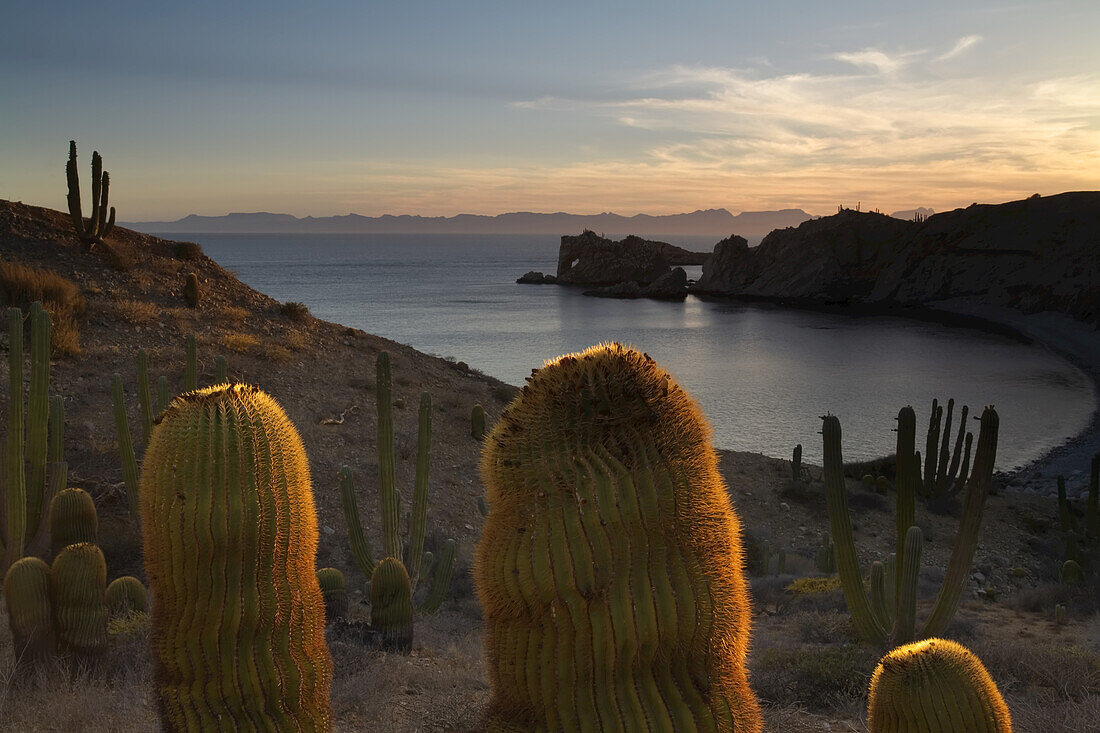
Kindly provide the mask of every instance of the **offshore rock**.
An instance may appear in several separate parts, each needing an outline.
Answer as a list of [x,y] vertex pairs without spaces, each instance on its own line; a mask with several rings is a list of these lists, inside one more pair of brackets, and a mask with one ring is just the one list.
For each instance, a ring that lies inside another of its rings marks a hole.
[[561,284],[604,286],[635,282],[642,286],[648,285],[670,272],[672,267],[686,265],[699,265],[705,263],[710,254],[692,252],[664,242],[645,240],[632,235],[616,242],[587,230],[578,236],[562,236],[560,246],[556,281]]
[[684,300],[688,293],[688,281],[685,270],[681,267],[676,267],[648,285],[640,285],[636,282],[620,283],[591,290],[584,291],[584,295],[599,297],[620,298],[624,299],[647,298],[663,300]]
[[553,275],[547,275],[538,271],[529,271],[516,280],[516,283],[523,284],[556,284],[557,278]]

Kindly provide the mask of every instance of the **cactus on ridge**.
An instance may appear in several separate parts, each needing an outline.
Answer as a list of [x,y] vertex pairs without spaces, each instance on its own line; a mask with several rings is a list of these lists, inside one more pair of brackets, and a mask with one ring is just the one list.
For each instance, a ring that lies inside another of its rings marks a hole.
[[183,291],[185,301],[190,308],[195,309],[199,307],[201,298],[201,291],[199,282],[196,273],[192,272],[186,276]]
[[474,577],[486,624],[486,659],[492,690],[486,730],[674,730],[761,731],[762,721],[745,669],[751,615],[739,528],[700,407],[665,370],[646,355],[617,344],[606,344],[548,362],[532,376],[486,438],[480,469],[492,508],[477,547]]
[[150,637],[161,720],[167,730],[331,730],[332,717],[329,699],[333,665],[324,640],[324,606],[314,566],[318,540],[317,522],[306,454],[297,431],[275,400],[254,387],[237,384],[212,387],[178,396],[160,417],[143,461],[140,495],[146,576],[153,596]]
[[880,661],[872,676],[868,706],[868,733],[1012,733],[1010,712],[994,682],[979,658],[963,646],[955,642],[937,638],[930,638],[895,648]]
[[77,167],[77,154],[75,141],[70,141],[70,150],[66,170],[68,191],[67,198],[69,212],[77,235],[84,242],[90,244],[103,242],[104,238],[110,234],[115,222],[115,207],[110,207],[108,220],[109,186],[109,174],[102,170],[102,159],[97,151],[93,152],[92,161],[92,208],[90,217],[86,222],[83,216]]

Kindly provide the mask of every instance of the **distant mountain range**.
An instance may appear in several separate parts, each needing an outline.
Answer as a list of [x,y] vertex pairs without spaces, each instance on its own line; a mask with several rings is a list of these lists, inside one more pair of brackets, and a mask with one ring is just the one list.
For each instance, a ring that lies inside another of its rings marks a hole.
[[170,222],[129,222],[120,225],[147,233],[399,233],[482,234],[542,234],[555,235],[578,234],[586,229],[609,236],[633,234],[644,237],[681,236],[710,236],[720,239],[735,234],[748,238],[760,238],[773,230],[796,226],[815,217],[800,209],[748,212],[733,215],[723,207],[680,214],[656,216],[641,214],[627,217],[612,213],[589,215],[521,212],[507,213],[494,216],[463,214],[450,217],[427,217],[411,215],[369,217],[353,214],[340,216],[299,218],[288,214],[265,213],[232,213],[225,216],[206,216],[192,215]]

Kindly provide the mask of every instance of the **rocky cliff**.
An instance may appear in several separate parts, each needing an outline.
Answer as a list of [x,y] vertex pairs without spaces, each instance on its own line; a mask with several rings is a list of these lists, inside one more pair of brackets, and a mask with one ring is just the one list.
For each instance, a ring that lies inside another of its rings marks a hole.
[[664,242],[646,240],[636,236],[629,236],[620,241],[613,241],[587,230],[578,236],[562,236],[556,276],[558,284],[601,286],[628,283],[651,284],[676,266],[703,264],[710,257],[709,253],[695,253]]
[[826,303],[881,303],[926,304],[959,296],[1027,312],[1052,310],[1095,324],[1100,316],[1100,192],[1077,192],[994,205],[976,205],[932,216],[922,222],[903,221],[875,213],[847,211],[770,233],[757,248],[751,248],[737,236],[719,242],[693,293],[798,300]]

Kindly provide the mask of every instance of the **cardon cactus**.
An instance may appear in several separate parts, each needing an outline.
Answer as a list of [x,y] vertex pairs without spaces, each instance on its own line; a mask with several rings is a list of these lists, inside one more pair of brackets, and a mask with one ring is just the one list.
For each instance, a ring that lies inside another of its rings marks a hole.
[[212,387],[178,396],[159,418],[143,461],[140,498],[146,573],[153,598],[150,637],[161,720],[166,730],[330,730],[332,723],[329,696],[333,665],[325,644],[323,599],[314,569],[318,535],[307,458],[298,432],[275,400],[256,388],[238,384]]
[[149,609],[147,593],[145,587],[138,578],[131,576],[124,576],[115,579],[107,587],[105,595],[107,607],[110,614],[117,616],[133,613],[147,613]]
[[708,426],[695,401],[648,356],[617,344],[606,344],[552,361],[536,372],[487,437],[480,468],[492,507],[476,550],[475,580],[486,623],[487,663],[493,693],[487,712],[487,730],[678,730],[759,731],[763,725],[757,703],[748,685],[745,664],[751,624],[750,600],[744,575],[739,523],[717,465]]
[[75,141],[70,141],[69,159],[66,168],[68,191],[67,202],[74,228],[79,238],[86,243],[101,243],[113,228],[115,220],[115,208],[110,206],[108,215],[109,191],[109,174],[102,170],[102,159],[98,152],[93,152],[92,161],[92,208],[90,217],[86,222],[83,216],[77,167],[77,154]]
[[68,488],[55,495],[50,504],[49,513],[49,523],[52,549],[55,555],[70,544],[86,542],[97,543],[98,518],[94,502],[91,496],[80,488]]
[[411,649],[413,632],[413,614],[410,579],[403,564],[394,558],[387,556],[376,565],[371,577],[370,593],[371,597],[371,626],[381,634],[383,648],[407,653]]
[[3,591],[12,635],[15,659],[18,665],[42,661],[53,654],[55,646],[50,589],[50,567],[42,560],[35,557],[24,557],[10,566],[3,580]]
[[326,623],[329,623],[335,619],[346,617],[348,609],[348,598],[344,576],[338,569],[329,567],[317,570],[317,576],[324,603]]
[[824,471],[827,505],[837,567],[846,600],[856,631],[865,641],[884,644],[888,639],[899,645],[917,638],[940,636],[949,624],[967,580],[977,541],[984,506],[992,480],[999,422],[996,411],[990,406],[983,411],[973,469],[970,474],[958,532],[942,585],[934,606],[919,632],[915,625],[916,584],[923,543],[921,533],[915,522],[915,497],[921,482],[919,456],[914,449],[915,431],[915,413],[910,406],[899,411],[897,434],[897,487],[895,569],[886,578],[885,566],[876,562],[871,569],[871,601],[867,597],[855,550],[843,471],[840,422],[832,415],[823,417]]
[[106,651],[108,614],[105,599],[106,565],[103,553],[97,545],[90,543],[76,543],[64,548],[54,560],[50,572],[51,601],[59,651],[87,658],[95,657]]
[[978,657],[960,644],[943,639],[931,638],[896,648],[882,659],[873,674],[870,689],[868,712],[868,733],[1011,733],[1012,726],[1010,713],[996,685]]

